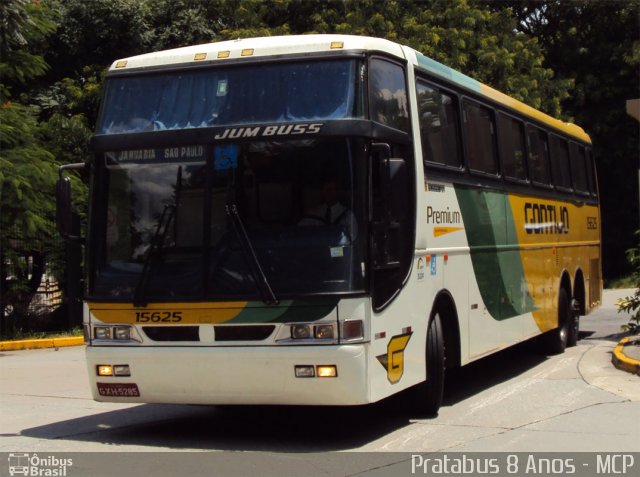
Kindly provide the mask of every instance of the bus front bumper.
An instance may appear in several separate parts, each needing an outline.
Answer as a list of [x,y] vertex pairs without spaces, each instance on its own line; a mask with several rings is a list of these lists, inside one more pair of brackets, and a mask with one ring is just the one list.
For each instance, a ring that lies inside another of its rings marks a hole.
[[[369,381],[367,377],[367,344],[362,344],[328,346],[211,347],[149,347],[87,346],[86,353],[90,385],[94,400],[109,402],[148,403],[219,404],[334,405],[354,405],[370,403]],[[336,365],[337,377],[296,377],[295,366],[320,366]],[[101,365],[128,365],[131,376],[97,376],[97,368]]]

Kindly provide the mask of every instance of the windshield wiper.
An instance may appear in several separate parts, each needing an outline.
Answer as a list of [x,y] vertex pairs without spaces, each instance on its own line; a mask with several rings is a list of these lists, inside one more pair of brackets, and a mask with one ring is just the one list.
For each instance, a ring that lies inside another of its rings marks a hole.
[[242,220],[239,214],[235,203],[228,203],[225,207],[225,211],[227,215],[231,220],[233,227],[241,246],[243,252],[251,265],[253,278],[256,285],[262,296],[263,302],[269,305],[274,305],[279,303],[273,291],[262,268],[245,228]]
[[145,298],[147,285],[151,277],[151,272],[156,260],[161,254],[170,224],[174,217],[176,208],[175,205],[165,205],[162,213],[158,219],[155,232],[150,244],[150,249],[145,259],[142,272],[137,284],[134,294],[134,306],[139,307],[148,305]]
[[177,205],[177,198],[180,193],[182,184],[182,166],[179,165],[176,176],[176,182],[174,188],[173,204],[166,204],[156,224],[156,229],[153,238],[151,239],[149,251],[144,261],[143,269],[135,290],[133,303],[135,307],[147,306],[146,296],[145,298],[147,288],[151,277],[151,272],[156,260],[161,254],[169,227],[176,213]]

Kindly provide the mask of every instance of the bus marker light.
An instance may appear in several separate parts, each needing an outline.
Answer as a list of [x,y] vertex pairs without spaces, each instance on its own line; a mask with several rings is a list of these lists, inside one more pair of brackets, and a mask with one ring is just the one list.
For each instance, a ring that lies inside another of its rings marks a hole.
[[334,365],[319,365],[321,366],[317,366],[317,376],[320,377],[337,377],[337,367]]
[[113,375],[116,376],[131,376],[131,374],[129,365],[114,365],[113,368]]
[[196,53],[194,56],[194,61],[200,61],[206,59],[207,55],[207,53]]
[[127,61],[125,60],[121,60],[116,63],[115,68],[122,68],[126,67],[127,63]]
[[113,376],[113,367],[110,365],[97,365],[97,375],[100,376]]
[[362,320],[350,320],[342,323],[342,329],[341,340],[359,340],[364,338],[364,326]]
[[230,57],[230,51],[228,50],[224,51],[219,51],[217,54],[217,58],[220,59],[225,59]]
[[315,371],[314,366],[308,365],[296,365],[295,368],[295,376],[299,378],[311,378],[315,377]]
[[333,41],[335,42],[331,42],[330,47],[332,49],[341,49],[344,47],[344,43],[340,41]]
[[243,49],[241,52],[241,56],[243,57],[248,56],[252,56],[254,53],[254,49]]
[[334,339],[334,330],[333,325],[329,324],[320,325],[314,326],[314,337],[317,339]]

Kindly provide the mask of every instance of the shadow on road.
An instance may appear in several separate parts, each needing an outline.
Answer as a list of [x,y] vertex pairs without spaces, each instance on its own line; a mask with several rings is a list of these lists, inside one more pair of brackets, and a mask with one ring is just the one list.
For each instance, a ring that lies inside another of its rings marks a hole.
[[[285,452],[320,452],[345,450],[358,448],[411,424],[412,419],[426,417],[412,414],[407,405],[408,392],[369,406],[348,407],[274,406],[200,406],[146,404],[121,410],[102,413],[22,430],[21,435],[41,439],[60,439],[99,443],[116,446],[122,445],[147,447],[186,450],[219,450]],[[444,406],[451,406],[500,383],[510,380],[545,361],[547,357],[532,352],[531,343],[524,343],[478,361],[448,375]],[[438,418],[433,416],[433,422],[437,423]]]

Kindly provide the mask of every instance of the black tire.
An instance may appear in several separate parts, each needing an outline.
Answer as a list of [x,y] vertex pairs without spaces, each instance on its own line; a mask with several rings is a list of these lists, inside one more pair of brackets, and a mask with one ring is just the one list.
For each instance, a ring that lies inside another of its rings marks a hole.
[[570,329],[570,325],[572,318],[572,313],[568,296],[565,289],[561,289],[559,294],[558,303],[558,327],[550,332],[545,333],[542,337],[543,352],[547,354],[560,354],[564,352],[568,344]]
[[570,311],[570,315],[568,331],[567,343],[567,347],[571,347],[576,346],[578,339],[579,341],[580,319],[580,313],[579,315],[580,305],[575,299],[571,301]]
[[427,380],[420,388],[422,391],[418,397],[421,402],[421,409],[425,414],[432,415],[436,415],[442,403],[443,397],[445,374],[445,346],[444,337],[440,315],[437,312],[430,321],[428,330],[426,356],[427,376]]

